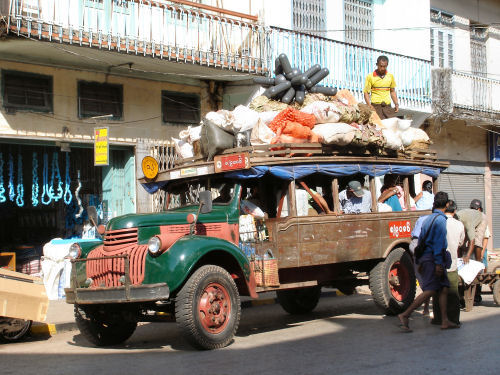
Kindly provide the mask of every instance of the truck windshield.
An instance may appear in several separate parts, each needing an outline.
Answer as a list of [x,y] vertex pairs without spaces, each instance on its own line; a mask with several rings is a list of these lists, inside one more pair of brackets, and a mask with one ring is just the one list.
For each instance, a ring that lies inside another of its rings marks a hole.
[[232,200],[235,190],[235,184],[233,181],[222,179],[207,179],[201,180],[186,181],[173,184],[170,184],[167,190],[167,209],[174,209],[191,205],[197,205],[199,202],[199,192],[208,190],[211,191],[214,206],[215,205],[227,204]]

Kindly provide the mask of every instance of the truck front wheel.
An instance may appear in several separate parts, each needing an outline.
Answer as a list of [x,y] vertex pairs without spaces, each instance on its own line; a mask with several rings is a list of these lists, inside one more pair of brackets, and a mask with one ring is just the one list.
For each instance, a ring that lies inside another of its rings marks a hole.
[[416,287],[416,281],[413,262],[411,256],[402,248],[396,248],[389,254],[385,260],[378,263],[371,271],[369,277],[369,284],[375,304],[382,309],[385,314],[392,315],[397,314],[405,310],[411,304],[415,297]]
[[75,305],[75,317],[76,323],[81,333],[88,341],[97,346],[106,346],[119,344],[127,340],[134,332],[137,326],[137,322],[125,320],[118,314],[112,313],[104,308],[95,307],[83,309],[81,306]]
[[238,327],[241,313],[240,297],[235,283],[227,271],[220,267],[213,265],[205,265],[196,270],[179,292],[176,298],[175,309],[176,319],[187,339],[195,347],[201,349],[215,349],[225,347],[231,343]]
[[321,291],[321,286],[315,286],[317,287],[312,287],[300,289],[280,290],[277,291],[277,298],[278,302],[287,313],[291,314],[303,314],[311,312],[317,305],[320,297]]

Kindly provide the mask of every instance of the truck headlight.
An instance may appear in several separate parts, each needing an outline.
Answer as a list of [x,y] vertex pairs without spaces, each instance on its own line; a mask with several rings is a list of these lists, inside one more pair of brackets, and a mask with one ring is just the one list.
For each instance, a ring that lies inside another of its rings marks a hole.
[[79,244],[78,243],[74,243],[70,246],[69,250],[68,255],[71,259],[78,259],[81,255],[81,248]]
[[155,256],[159,254],[162,244],[160,238],[156,236],[153,237],[152,236],[148,242],[148,249],[151,255]]

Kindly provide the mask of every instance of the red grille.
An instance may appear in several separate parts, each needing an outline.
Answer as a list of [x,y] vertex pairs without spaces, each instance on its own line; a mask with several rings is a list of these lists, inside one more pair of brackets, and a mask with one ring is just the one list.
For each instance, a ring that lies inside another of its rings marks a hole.
[[87,258],[86,270],[87,276],[93,279],[92,287],[114,287],[122,285],[119,280],[125,273],[125,258],[115,258],[95,260],[90,259],[95,258],[122,255],[128,255],[129,259],[130,278],[132,284],[140,284],[144,279],[144,273],[145,261],[148,245],[137,245],[138,235],[137,227],[132,229],[127,229],[107,231],[104,238],[104,245],[98,247],[90,252]]

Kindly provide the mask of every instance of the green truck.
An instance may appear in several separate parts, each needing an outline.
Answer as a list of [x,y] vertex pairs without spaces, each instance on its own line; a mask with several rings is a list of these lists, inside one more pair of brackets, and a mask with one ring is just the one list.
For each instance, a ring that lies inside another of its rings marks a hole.
[[[111,219],[105,227],[99,227],[103,240],[72,245],[73,267],[70,288],[66,289],[67,302],[75,305],[75,319],[82,334],[95,345],[113,345],[127,340],[141,321],[176,321],[189,342],[199,349],[217,349],[231,344],[238,327],[241,310],[240,295],[258,299],[259,293],[276,291],[278,303],[290,314],[306,313],[314,309],[320,297],[322,287],[334,287],[347,294],[353,293],[357,285],[369,284],[375,302],[385,314],[395,314],[406,308],[414,299],[416,286],[413,259],[409,247],[412,228],[417,218],[429,211],[378,212],[376,178],[392,173],[404,193],[401,199],[409,207],[414,188],[414,175],[423,174],[435,179],[448,164],[437,161],[433,152],[407,155],[336,155],[312,144],[298,152],[297,145],[280,145],[280,152],[256,147],[228,150],[211,162],[198,160],[180,161],[171,169],[140,179],[143,185],[151,194],[161,189],[167,192],[164,212],[126,215]],[[372,201],[370,213],[344,214],[338,193],[353,179],[361,182]]]

